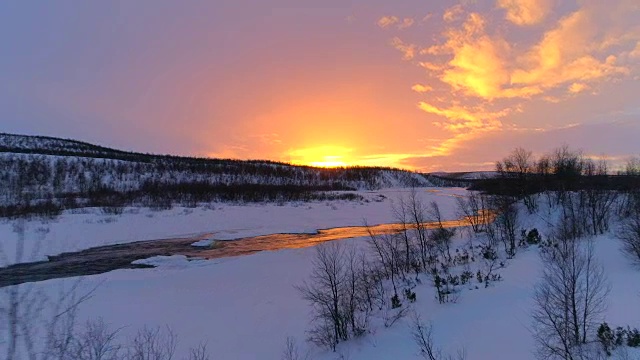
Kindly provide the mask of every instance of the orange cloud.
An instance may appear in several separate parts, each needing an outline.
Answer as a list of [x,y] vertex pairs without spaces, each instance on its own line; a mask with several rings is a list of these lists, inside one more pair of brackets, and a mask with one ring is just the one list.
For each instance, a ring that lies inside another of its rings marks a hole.
[[446,22],[452,22],[457,20],[464,11],[464,10],[461,4],[457,4],[457,5],[451,7],[445,10],[445,11],[442,18]]
[[486,32],[486,22],[484,17],[477,13],[470,13],[460,29],[455,28],[445,31],[444,35],[447,40],[444,44],[432,46],[422,50],[420,54],[435,55],[448,55],[452,57],[446,64],[436,64],[429,62],[420,63],[431,70],[436,71],[440,80],[457,91],[463,91],[466,95],[491,100],[495,98],[529,97],[542,92],[539,88],[532,86],[510,87],[511,77],[510,69],[513,65],[510,61],[512,49],[507,41],[498,36],[491,37]]
[[456,90],[463,90],[469,95],[473,95],[488,99],[500,96],[503,84],[508,83],[509,79],[509,75],[504,63],[502,54],[509,52],[509,46],[505,41],[495,40],[483,35],[473,41],[464,41],[454,44],[454,58],[448,63],[448,67],[441,75],[441,80],[450,85]]
[[583,83],[574,83],[570,85],[568,89],[570,93],[574,93],[574,94],[582,92],[590,88],[589,87],[589,86]]
[[[601,18],[614,17],[621,9],[614,6],[608,15],[603,8],[589,3],[582,8],[560,19],[556,25],[543,33],[540,40],[529,47],[513,46],[500,34],[489,34],[486,17],[477,13],[469,13],[461,26],[451,27],[443,32],[444,42],[422,49],[418,54],[432,57],[429,61],[419,61],[420,65],[431,71],[443,83],[467,96],[492,101],[496,99],[523,98],[527,99],[537,95],[545,95],[547,90],[579,83],[587,86],[591,83],[630,73],[618,58],[626,53],[625,58],[634,58],[635,50],[618,54],[604,52],[613,45],[620,46],[640,38],[640,29],[627,31],[625,37],[616,36],[620,31],[613,27],[603,26]],[[531,5],[528,1],[502,1],[499,5],[519,6],[526,9]]]
[[519,62],[524,65],[511,74],[511,84],[527,86],[536,86],[544,88],[552,88],[571,82],[587,82],[611,77],[617,74],[626,73],[628,69],[616,65],[616,56],[608,56],[604,59],[597,57],[595,50],[599,48],[601,44],[596,37],[597,29],[592,25],[597,22],[593,17],[593,12],[588,9],[581,9],[561,19],[555,28],[545,33],[541,41],[525,54],[520,57]]
[[502,125],[499,119],[508,115],[513,110],[509,109],[504,109],[497,112],[488,111],[479,107],[467,107],[459,105],[453,105],[449,107],[442,108],[423,101],[419,103],[418,107],[425,112],[445,117],[449,120],[444,123],[437,122],[435,124],[453,132],[460,132],[481,129],[486,129],[495,130],[500,129]]
[[410,27],[414,24],[415,20],[412,18],[407,18],[401,19],[396,16],[384,16],[377,21],[377,25],[381,28],[385,29],[390,27],[394,25],[401,30],[406,29]]
[[505,18],[511,22],[520,26],[533,25],[540,23],[548,16],[551,11],[553,5],[551,0],[498,0],[496,5],[499,8],[506,10]]
[[416,92],[420,93],[424,93],[432,91],[433,89],[432,87],[428,85],[416,84],[414,85],[413,85],[411,89]]
[[415,22],[414,19],[410,18],[404,18],[403,20],[398,26],[399,29],[405,29],[411,27],[414,23]]
[[417,45],[412,44],[408,44],[404,42],[399,38],[398,37],[394,37],[391,41],[392,46],[395,48],[403,54],[403,59],[406,60],[410,60],[414,58],[417,52]]
[[[405,60],[415,60],[415,64],[426,70],[428,87],[417,83],[411,89],[423,94],[435,88],[440,96],[417,104],[421,110],[445,119],[432,123],[451,133],[450,138],[432,149],[432,154],[450,154],[452,149],[471,139],[493,132],[499,132],[509,128],[507,117],[525,108],[526,103],[532,101],[559,103],[587,92],[597,93],[599,83],[627,78],[640,74],[637,61],[640,57],[640,25],[636,24],[640,6],[636,0],[614,0],[606,2],[595,0],[578,0],[577,8],[560,17],[552,16],[555,0],[496,0],[496,6],[504,11],[504,20],[476,12],[467,12],[462,4],[446,9],[442,15],[443,31],[427,47],[394,39],[391,44],[403,54]],[[530,26],[527,30],[528,37],[517,36],[520,41],[514,42],[510,29],[521,26]],[[479,9],[471,2],[465,2],[468,9]]]
[[378,20],[377,25],[382,28],[387,28],[399,22],[399,18],[395,16],[384,16]]
[[466,143],[470,141],[481,137],[484,135],[491,133],[496,133],[498,129],[492,128],[480,128],[475,131],[463,133],[457,133],[435,146],[432,146],[426,154],[422,155],[422,157],[438,157],[449,156],[462,147]]
[[629,53],[629,56],[632,58],[640,58],[640,40],[636,45],[634,49]]

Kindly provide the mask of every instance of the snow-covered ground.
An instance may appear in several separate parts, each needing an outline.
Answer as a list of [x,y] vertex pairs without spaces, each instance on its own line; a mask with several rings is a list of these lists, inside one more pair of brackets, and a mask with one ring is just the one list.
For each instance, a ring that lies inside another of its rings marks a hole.
[[[302,248],[258,253],[254,255],[206,261],[188,261],[183,257],[160,257],[144,261],[160,267],[146,270],[120,270],[101,275],[85,277],[80,284],[79,293],[97,287],[94,294],[80,309],[80,320],[101,317],[114,328],[122,328],[120,336],[126,339],[143,326],[170,326],[179,336],[178,354],[185,354],[188,348],[205,341],[214,359],[280,359],[287,336],[295,337],[302,349],[311,349],[313,359],[418,359],[417,349],[411,337],[408,317],[387,328],[374,321],[370,335],[340,345],[336,354],[304,343],[304,332],[308,329],[310,309],[294,287],[309,277],[315,248]],[[531,359],[534,345],[530,331],[533,286],[539,278],[541,267],[536,246],[520,251],[500,272],[503,279],[486,289],[472,286],[463,290],[457,303],[438,304],[432,286],[426,281],[416,289],[417,301],[411,306],[426,320],[433,324],[435,342],[450,354],[463,347],[469,359]],[[78,221],[97,236],[109,229],[120,231],[120,240],[135,239],[133,234],[153,237],[206,232],[226,234],[228,238],[276,232],[304,231],[319,228],[361,224],[363,217],[371,223],[391,222],[390,200],[396,193],[388,190],[385,202],[362,204],[302,204],[298,206],[223,207],[210,212],[211,217],[201,220],[197,209],[188,215],[179,215],[181,210],[147,219],[161,229],[125,229],[125,224],[141,226],[147,216],[127,215],[115,222],[103,223]],[[609,234],[594,239],[597,257],[603,264],[612,286],[606,318],[610,324],[636,327],[640,324],[638,271],[621,255],[619,242]],[[448,218],[455,215],[454,196],[463,192],[457,189],[422,193],[425,200],[438,200]],[[64,278],[30,285],[51,293],[63,286],[68,287],[77,280]],[[538,227],[545,234],[547,219],[536,214],[525,218],[522,226],[526,228]],[[70,215],[59,221],[75,224],[73,216],[89,219],[88,215]],[[344,244],[364,245],[364,238],[343,240]],[[458,246],[467,241],[468,235],[462,231],[455,241]],[[68,228],[65,233],[72,240],[83,239]],[[61,227],[47,233],[49,239],[63,231]],[[162,229],[172,230],[171,234],[162,234]]]
[[[319,229],[347,226],[361,226],[365,218],[371,224],[394,222],[391,206],[392,202],[400,196],[408,196],[410,189],[386,189],[378,191],[359,191],[368,201],[337,201],[277,204],[273,203],[238,205],[219,203],[197,208],[176,208],[164,211],[153,211],[142,208],[129,208],[121,215],[105,215],[99,208],[81,210],[76,213],[66,213],[51,221],[35,220],[25,222],[25,253],[22,259],[16,259],[16,245],[20,239],[14,229],[16,221],[3,220],[0,224],[0,248],[7,258],[0,258],[0,264],[44,260],[46,255],[53,255],[65,252],[82,250],[92,247],[137,241],[195,236],[205,234],[216,240],[225,240],[278,233],[290,233],[313,232]],[[467,191],[459,188],[418,188],[418,194],[423,202],[435,201],[442,207],[445,218],[450,219],[456,218],[454,197]]]

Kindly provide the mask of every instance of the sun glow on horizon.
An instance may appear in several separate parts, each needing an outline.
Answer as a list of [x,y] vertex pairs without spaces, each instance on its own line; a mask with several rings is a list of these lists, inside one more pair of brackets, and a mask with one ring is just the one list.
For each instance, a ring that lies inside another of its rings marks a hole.
[[348,155],[352,152],[352,149],[340,146],[327,145],[316,147],[299,149],[290,151],[288,154],[290,158],[290,162],[294,164],[305,165],[316,167],[330,168],[351,166],[355,165]]
[[347,163],[341,160],[343,158],[340,156],[325,156],[323,161],[314,161],[308,164],[314,167],[334,168],[335,167],[344,167],[349,166]]

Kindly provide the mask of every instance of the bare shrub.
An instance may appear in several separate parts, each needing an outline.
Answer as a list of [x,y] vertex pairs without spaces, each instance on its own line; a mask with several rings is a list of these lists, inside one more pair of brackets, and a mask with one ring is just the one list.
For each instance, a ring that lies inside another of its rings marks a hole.
[[433,337],[433,329],[431,324],[425,325],[421,319],[420,315],[414,312],[411,327],[411,334],[415,343],[419,349],[419,355],[426,360],[463,360],[467,358],[463,350],[459,351],[455,357],[450,355],[445,354],[434,344]]
[[362,335],[366,330],[368,319],[368,308],[360,281],[362,277],[358,275],[356,254],[353,248],[348,249],[338,241],[323,244],[316,247],[316,253],[312,262],[313,268],[310,281],[296,287],[304,299],[311,303],[314,311],[313,318],[313,326],[309,333],[309,339],[318,345],[331,347],[334,351],[337,344],[354,336]]
[[623,250],[636,264],[640,265],[640,214],[634,214],[622,220],[620,227],[616,235],[623,243]]
[[177,335],[168,325],[164,330],[160,327],[152,328],[146,326],[139,330],[130,345],[126,359],[129,360],[172,360],[174,356],[177,344]]
[[458,209],[458,213],[472,228],[473,232],[477,233],[483,231],[486,223],[488,222],[486,208],[487,207],[485,196],[477,192],[470,191],[466,197],[457,197],[456,202]]
[[[399,227],[398,236],[404,246],[404,256],[400,259],[399,264],[402,268],[403,272],[409,272],[412,265],[416,259],[414,247],[417,245],[420,250],[419,254],[425,254],[426,242],[425,211],[424,206],[418,197],[416,189],[412,188],[408,198],[401,196],[392,204],[392,211]],[[424,264],[424,255],[422,259]]]
[[533,318],[534,337],[537,344],[537,356],[541,359],[577,359],[582,347],[591,339],[606,307],[606,299],[609,292],[609,287],[602,266],[596,261],[592,243],[560,236],[556,237],[556,244],[540,252],[544,268],[542,278],[535,288]]
[[369,235],[368,242],[380,267],[383,271],[386,278],[391,280],[394,292],[394,296],[397,296],[399,283],[402,279],[406,278],[405,268],[402,264],[404,258],[402,254],[402,236],[395,234],[375,234],[367,225],[367,230]]
[[281,359],[284,360],[309,360],[309,353],[302,354],[300,350],[296,340],[292,337],[287,337],[284,350]]
[[122,358],[122,346],[117,343],[117,336],[120,329],[111,330],[101,317],[95,320],[90,320],[86,322],[84,330],[72,338],[70,342],[71,352],[72,358],[76,360],[118,360]]
[[519,215],[517,207],[512,199],[507,196],[496,196],[493,200],[498,213],[494,222],[497,238],[501,240],[504,246],[505,252],[510,259],[516,255],[517,247],[517,233],[519,225]]
[[206,343],[200,343],[197,347],[190,349],[189,358],[189,360],[209,360],[210,358],[208,354],[208,351]]

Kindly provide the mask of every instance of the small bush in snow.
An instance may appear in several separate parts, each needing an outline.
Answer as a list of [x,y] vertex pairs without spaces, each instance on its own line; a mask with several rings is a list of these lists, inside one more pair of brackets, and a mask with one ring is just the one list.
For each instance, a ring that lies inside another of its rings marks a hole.
[[410,289],[405,289],[404,292],[405,298],[411,302],[415,302],[416,300],[416,293],[414,292]]
[[473,279],[473,274],[471,271],[465,270],[460,276],[460,280],[463,285],[469,282],[472,277]]
[[640,331],[636,328],[632,329],[634,330],[628,329],[627,332],[627,346],[632,347],[640,347]]
[[391,305],[393,309],[394,309],[398,308],[402,306],[402,304],[400,300],[398,295],[396,293],[391,299]]
[[542,237],[536,228],[532,228],[528,233],[527,230],[522,229],[522,238],[520,241],[520,245],[523,246],[532,245],[536,245],[540,243],[541,240],[542,242]]
[[613,331],[605,321],[598,327],[597,334],[598,339],[608,357],[611,355],[611,350],[615,349],[615,335]]

